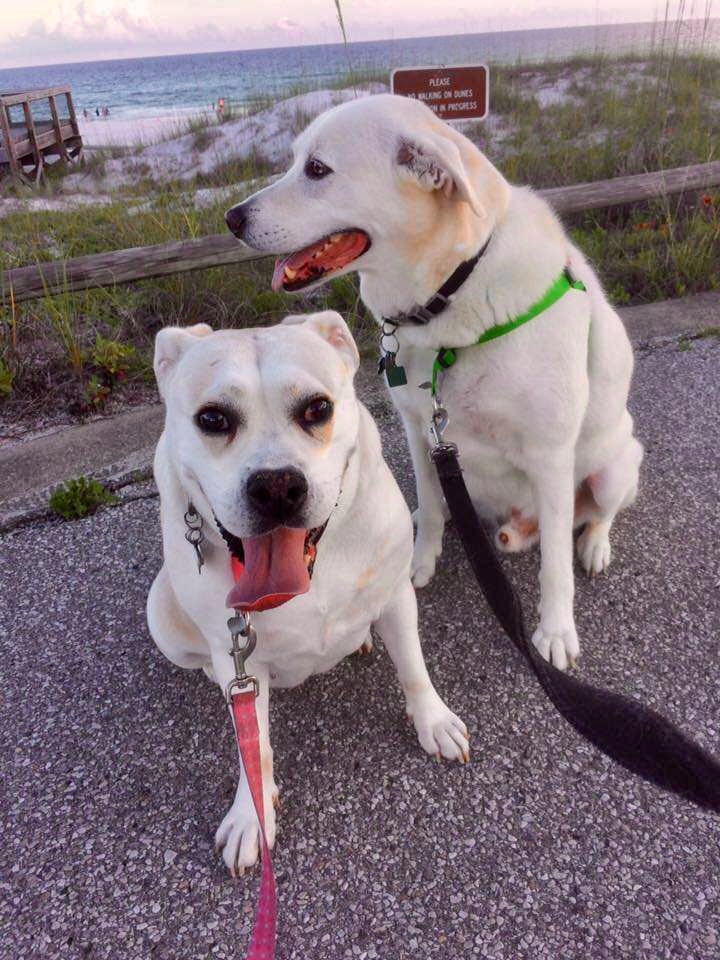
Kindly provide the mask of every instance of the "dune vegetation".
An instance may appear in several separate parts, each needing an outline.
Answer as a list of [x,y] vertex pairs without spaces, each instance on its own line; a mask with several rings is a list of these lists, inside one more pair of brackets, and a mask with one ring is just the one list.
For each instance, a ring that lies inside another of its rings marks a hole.
[[[544,188],[716,160],[720,135],[720,57],[662,48],[644,56],[584,57],[542,64],[524,63],[491,67],[490,118],[463,128],[511,181]],[[331,306],[346,314],[364,347],[371,349],[376,334],[360,303],[355,278],[338,278],[321,291],[297,299],[270,291],[271,261],[262,261],[235,268],[217,268],[124,286],[56,296],[0,309],[0,415],[6,424],[47,409],[79,416],[152,395],[150,360],[153,335],[164,324],[206,321],[218,327],[270,323],[291,310]],[[271,157],[252,144],[232,157],[217,152],[218,129],[196,124],[181,132],[199,161],[215,150],[218,163],[203,162],[203,171],[189,179],[161,179],[142,159],[130,178],[107,191],[108,168],[123,155],[116,150],[94,152],[83,174],[97,191],[96,203],[68,191],[60,170],[43,190],[44,210],[36,192],[8,190],[0,205],[0,270],[33,263],[222,232],[227,207],[287,164],[282,142]],[[565,220],[574,237],[594,263],[614,302],[623,305],[675,297],[720,287],[720,190],[709,191],[573,216]],[[306,91],[294,90],[285,107],[293,110],[293,133],[312,119]],[[385,77],[353,76],[337,86],[351,89],[387,81]],[[262,122],[278,104],[255,104],[252,119]],[[228,127],[251,120],[234,109]]]

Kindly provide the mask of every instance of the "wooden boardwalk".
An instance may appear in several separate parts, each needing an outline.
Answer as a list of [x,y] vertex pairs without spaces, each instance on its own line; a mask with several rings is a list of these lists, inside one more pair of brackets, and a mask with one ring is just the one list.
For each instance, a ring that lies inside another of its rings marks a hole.
[[[43,178],[46,165],[52,162],[69,162],[81,157],[82,143],[70,88],[65,86],[14,93],[0,94],[0,177],[7,173],[17,180],[37,183]],[[45,106],[44,113],[49,113],[49,117],[37,118],[33,114],[33,104],[36,108]]]

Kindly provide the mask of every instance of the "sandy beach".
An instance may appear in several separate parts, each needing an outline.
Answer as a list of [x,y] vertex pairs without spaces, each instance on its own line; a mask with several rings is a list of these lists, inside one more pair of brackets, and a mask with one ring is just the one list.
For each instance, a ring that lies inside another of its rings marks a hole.
[[85,148],[122,146],[151,145],[186,132],[189,123],[194,120],[205,120],[209,125],[217,122],[214,112],[208,107],[203,109],[174,110],[163,114],[147,116],[92,117],[85,119],[80,115],[78,119],[81,134]]

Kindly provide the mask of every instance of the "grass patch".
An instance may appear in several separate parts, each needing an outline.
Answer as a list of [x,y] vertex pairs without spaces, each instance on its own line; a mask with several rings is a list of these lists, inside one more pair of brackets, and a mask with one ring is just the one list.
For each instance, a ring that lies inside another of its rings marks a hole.
[[67,520],[82,518],[91,514],[101,505],[111,505],[119,502],[118,498],[113,494],[96,479],[83,476],[75,479],[69,480],[54,491],[50,498],[49,503],[50,508],[53,512]]

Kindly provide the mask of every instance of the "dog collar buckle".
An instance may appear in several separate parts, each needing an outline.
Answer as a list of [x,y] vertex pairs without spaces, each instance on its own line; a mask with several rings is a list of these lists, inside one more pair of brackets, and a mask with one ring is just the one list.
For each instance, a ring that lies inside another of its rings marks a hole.
[[426,304],[416,312],[423,317],[423,322],[427,322],[446,309],[450,302],[450,297],[443,294],[442,292],[438,291],[430,298]]

